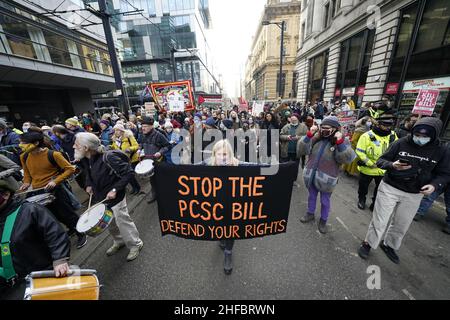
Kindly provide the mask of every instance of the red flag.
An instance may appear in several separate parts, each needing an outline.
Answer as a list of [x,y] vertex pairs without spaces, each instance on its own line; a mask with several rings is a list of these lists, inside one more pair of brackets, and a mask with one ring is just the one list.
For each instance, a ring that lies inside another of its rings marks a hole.
[[205,101],[206,100],[202,97],[204,96],[199,96],[198,101],[199,105],[203,104]]

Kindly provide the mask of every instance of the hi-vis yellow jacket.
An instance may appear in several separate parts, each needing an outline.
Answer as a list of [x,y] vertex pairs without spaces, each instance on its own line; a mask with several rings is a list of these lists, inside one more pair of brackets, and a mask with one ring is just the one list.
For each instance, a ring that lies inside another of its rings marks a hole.
[[386,151],[390,145],[398,139],[396,134],[393,130],[390,135],[386,136],[382,136],[376,135],[371,129],[369,132],[365,133],[359,138],[356,150],[356,153],[361,160],[360,163],[363,162],[366,166],[358,165],[358,170],[362,173],[366,175],[373,176],[384,176],[385,170],[375,167],[377,161]]

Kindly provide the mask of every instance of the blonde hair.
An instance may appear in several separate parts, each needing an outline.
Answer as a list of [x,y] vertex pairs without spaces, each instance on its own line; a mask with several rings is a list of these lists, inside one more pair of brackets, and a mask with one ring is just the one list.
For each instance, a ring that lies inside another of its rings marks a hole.
[[235,158],[233,149],[229,141],[225,139],[217,142],[214,146],[212,150],[212,155],[210,159],[210,165],[214,166],[218,166],[217,161],[216,154],[221,150],[225,150],[227,156],[231,161],[231,166],[238,166],[239,164],[239,160]]

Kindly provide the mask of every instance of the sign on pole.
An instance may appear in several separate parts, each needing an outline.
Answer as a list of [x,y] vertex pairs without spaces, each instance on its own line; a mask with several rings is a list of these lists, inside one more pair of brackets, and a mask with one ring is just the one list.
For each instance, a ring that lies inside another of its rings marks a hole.
[[425,90],[421,89],[416,100],[412,113],[421,115],[426,116],[432,116],[439,96],[440,92],[439,90],[433,90],[429,89]]

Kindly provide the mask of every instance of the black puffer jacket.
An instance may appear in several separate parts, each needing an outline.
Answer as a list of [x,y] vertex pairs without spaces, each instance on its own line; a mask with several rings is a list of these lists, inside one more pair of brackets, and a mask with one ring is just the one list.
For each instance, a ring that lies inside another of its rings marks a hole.
[[[422,187],[428,184],[432,185],[436,188],[447,184],[450,180],[450,151],[447,145],[443,143],[437,138],[424,146],[421,147],[414,143],[412,136],[410,135],[394,142],[386,152],[381,156],[377,162],[377,167],[387,170],[384,181],[390,185],[396,188],[409,193],[420,193]],[[437,137],[439,136],[442,129],[442,123],[439,119],[433,118],[425,118],[418,121],[414,126],[426,124],[435,128]],[[412,168],[404,171],[399,171],[393,168],[393,163],[401,159],[409,160]]]
[[153,129],[150,133],[142,136],[142,140],[141,144],[146,156],[152,156],[158,152],[163,155],[170,149],[170,144],[166,136],[162,134],[155,129]]
[[[67,234],[48,209],[42,206],[36,204],[11,200],[7,206],[0,213],[0,234],[3,234],[4,226],[8,215],[13,212],[20,206],[22,206],[17,216],[14,226],[10,241],[10,246],[14,268],[19,277],[22,278],[34,271],[38,271],[52,269],[54,261],[66,259],[70,258],[70,242]],[[5,280],[0,277],[0,287],[5,286]]]

